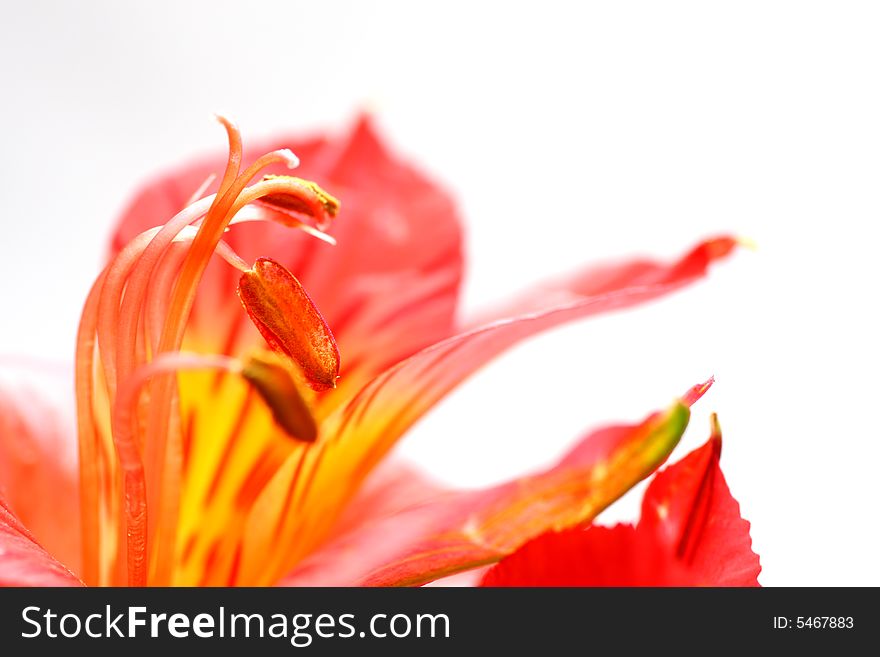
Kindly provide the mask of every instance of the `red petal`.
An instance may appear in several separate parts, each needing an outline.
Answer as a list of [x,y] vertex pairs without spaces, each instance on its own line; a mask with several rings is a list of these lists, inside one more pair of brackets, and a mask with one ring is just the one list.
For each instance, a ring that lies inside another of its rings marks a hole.
[[12,512],[4,500],[0,497],[0,563],[0,586],[78,586],[82,584],[74,575],[51,556],[39,545]]
[[72,569],[79,570],[81,545],[79,531],[79,494],[74,413],[72,406],[72,374],[65,369],[47,366],[14,367],[5,363],[0,372],[0,496],[4,496],[10,509],[51,553]]
[[352,584],[379,585],[417,585],[457,572],[494,562],[513,552],[522,544],[549,529],[568,527],[590,521],[595,514],[655,469],[677,442],[687,423],[689,413],[685,406],[677,403],[670,411],[653,415],[640,424],[606,429],[583,440],[588,445],[598,434],[601,449],[576,449],[556,466],[544,472],[481,491],[465,492],[421,505],[374,523],[336,541],[304,563],[281,583],[287,585],[304,583],[328,585]]
[[672,552],[687,565],[699,584],[713,586],[756,586],[761,567],[758,556],[751,550],[750,523],[741,517],[738,502],[732,497],[719,464],[721,449],[721,436],[717,430],[706,444],[656,475],[647,490],[643,501],[640,527],[654,534],[657,544]]
[[730,494],[719,466],[721,439],[715,422],[716,432],[706,444],[656,475],[645,494],[641,519],[637,527],[619,526],[612,528],[592,527],[585,531],[578,529],[558,533],[549,532],[532,541],[488,571],[481,583],[485,586],[755,586],[760,568],[757,556],[751,550],[749,523],[740,517],[738,505]]
[[684,566],[667,552],[658,550],[645,532],[629,525],[619,525],[611,528],[594,525],[586,529],[575,528],[560,532],[548,532],[530,542],[489,570],[481,582],[481,586],[549,586],[554,587],[595,586],[693,586],[695,580]]

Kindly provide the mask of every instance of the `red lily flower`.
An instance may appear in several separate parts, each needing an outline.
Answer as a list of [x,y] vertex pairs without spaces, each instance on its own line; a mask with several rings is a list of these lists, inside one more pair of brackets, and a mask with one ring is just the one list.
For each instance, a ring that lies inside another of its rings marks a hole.
[[[454,314],[462,272],[461,233],[449,196],[386,151],[365,119],[346,138],[283,139],[243,152],[237,128],[221,117],[231,143],[227,163],[211,158],[170,173],[143,191],[127,210],[114,236],[110,261],[85,301],[76,354],[78,473],[58,446],[70,444],[39,402],[0,389],[6,427],[0,427],[0,489],[5,497],[0,518],[0,584],[115,585],[417,584],[497,561],[547,530],[583,524],[663,462],[684,431],[696,393],[638,424],[606,430],[585,439],[571,456],[549,471],[481,492],[443,492],[399,471],[376,468],[405,431],[466,377],[513,344],[557,324],[653,299],[695,281],[736,246],[734,239],[723,237],[703,242],[672,263],[638,260],[586,269],[567,279],[543,285],[478,326],[458,325]],[[282,174],[296,159],[288,148],[299,154],[308,180]]]
[[758,556],[752,551],[748,522],[741,517],[738,504],[731,494],[720,468],[721,435],[717,420],[713,414],[713,432],[709,440],[684,458],[655,475],[643,498],[641,519],[636,526],[621,524],[611,527],[593,526],[546,533],[526,544],[486,572],[482,580],[482,586],[758,586],[757,577],[761,569]]

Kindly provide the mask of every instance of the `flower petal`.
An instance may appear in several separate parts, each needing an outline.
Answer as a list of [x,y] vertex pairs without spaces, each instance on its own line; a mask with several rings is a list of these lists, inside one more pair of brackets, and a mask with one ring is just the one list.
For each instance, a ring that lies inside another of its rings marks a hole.
[[408,509],[432,501],[436,501],[456,493],[439,485],[410,465],[391,460],[386,460],[372,472],[346,508],[335,525],[330,536],[331,541],[347,534],[358,531],[364,526],[383,518],[389,517]]
[[642,506],[642,515],[639,526],[655,535],[657,544],[674,553],[691,571],[699,584],[712,586],[758,586],[757,577],[761,570],[759,557],[751,550],[750,523],[741,517],[739,505],[731,494],[719,465],[721,449],[721,435],[713,416],[713,435],[706,444],[657,474],[647,489]]
[[677,443],[687,424],[689,412],[685,405],[677,403],[667,411],[653,414],[640,424],[610,427],[584,438],[582,445],[596,443],[592,449],[577,448],[553,467],[543,472],[485,490],[464,492],[420,505],[369,525],[336,541],[301,565],[282,581],[285,586],[303,583],[327,585],[357,584],[385,586],[416,585],[496,561],[513,552],[524,543],[547,530],[567,527],[589,522],[598,512],[655,469]]
[[72,396],[72,376],[67,369],[53,366],[32,364],[25,367],[4,363],[0,373],[0,496],[5,497],[8,507],[48,550],[75,572],[80,568],[81,544],[79,532],[79,494],[75,431],[73,409],[69,407]]
[[752,552],[748,522],[741,518],[738,504],[730,494],[719,466],[721,435],[713,416],[713,435],[706,444],[656,475],[647,489],[643,502],[641,520],[637,526],[594,527],[545,534],[530,542],[489,570],[481,581],[483,586],[756,586],[760,567],[758,557]]
[[512,316],[538,312],[550,304],[561,305],[581,298],[608,294],[624,288],[684,285],[704,275],[710,263],[728,256],[738,244],[738,240],[729,236],[719,236],[700,243],[674,263],[669,264],[643,258],[587,266],[575,273],[556,280],[546,281],[489,313],[472,321],[470,325],[478,325]]
[[369,555],[375,551],[378,559],[387,548],[384,540],[372,545],[359,545],[359,536],[375,524],[428,503],[455,497],[458,493],[441,487],[410,466],[387,460],[381,464],[368,478],[332,529],[326,543],[309,557],[308,562],[296,570],[296,586],[322,585],[326,582],[336,582],[333,574],[328,581],[328,573],[338,573],[338,569],[354,559],[359,563],[370,559]]
[[6,502],[0,496],[0,562],[0,586],[78,586],[82,583],[70,572],[41,547],[13,513]]
[[[245,544],[245,555],[265,554],[271,545],[289,545],[291,549],[275,551],[277,562],[273,566],[259,561],[261,577],[282,576],[320,542],[346,502],[366,475],[408,429],[450,391],[493,358],[524,339],[565,322],[634,305],[669,293],[705,274],[714,257],[724,257],[730,250],[711,245],[732,240],[721,238],[700,245],[679,260],[654,269],[666,273],[654,276],[658,282],[627,287],[626,279],[615,279],[620,287],[595,296],[578,294],[577,290],[590,285],[575,280],[564,303],[525,315],[497,322],[448,339],[423,350],[379,375],[349,402],[326,420],[310,465],[307,483],[298,481],[302,473],[301,460],[290,459],[267,487],[255,509]],[[286,506],[280,502],[291,498],[289,491],[297,489],[296,504]],[[251,556],[243,561],[257,567],[258,561]],[[313,542],[303,540],[305,525]]]

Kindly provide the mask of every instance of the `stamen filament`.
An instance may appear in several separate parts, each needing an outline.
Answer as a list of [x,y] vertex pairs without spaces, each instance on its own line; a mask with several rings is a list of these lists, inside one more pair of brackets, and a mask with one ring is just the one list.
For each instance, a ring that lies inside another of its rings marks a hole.
[[182,230],[205,213],[212,205],[216,197],[207,197],[181,211],[158,231],[144,248],[140,249],[139,257],[125,285],[125,294],[122,298],[122,284],[110,291],[111,298],[122,300],[118,313],[119,320],[116,327],[119,338],[116,351],[117,367],[117,376],[122,380],[134,369],[136,362],[134,347],[137,333],[137,324],[146,289],[158,262],[168,247]]
[[[98,449],[96,430],[92,418],[92,382],[94,363],[95,332],[111,404],[116,395],[116,381],[124,380],[135,363],[144,361],[137,353],[138,308],[150,279],[154,254],[161,256],[162,248],[182,238],[190,242],[194,236],[183,236],[188,225],[203,213],[213,199],[208,198],[186,209],[165,226],[151,229],[137,236],[122,250],[93,286],[83,312],[78,340],[77,394],[81,457],[81,479],[83,491],[83,551],[86,565],[84,579],[89,583],[96,583],[100,577],[99,572],[100,527],[99,512],[101,495],[96,468]],[[242,272],[248,269],[247,263],[226,243],[221,240],[217,253]],[[117,371],[117,362],[122,362],[122,371]],[[177,274],[176,266],[171,273]]]
[[252,213],[246,206],[238,212],[229,223],[229,226],[237,225],[250,222],[265,221],[279,223],[302,231],[309,235],[334,246],[337,244],[336,239],[332,236],[304,222],[299,222],[293,223],[290,216],[268,207],[252,208]]
[[240,132],[236,125],[228,118],[218,113],[214,116],[223,126],[227,133],[229,148],[229,154],[225,171],[221,181],[216,199],[219,199],[229,188],[239,174],[242,155],[242,144]]
[[[243,375],[243,364],[227,355],[206,356],[180,353],[199,284],[214,253],[245,275],[253,269],[222,237],[231,224],[258,219],[277,221],[334,244],[335,240],[323,231],[324,221],[337,213],[338,202],[312,183],[288,177],[269,178],[247,186],[264,168],[280,162],[294,169],[299,160],[286,148],[262,156],[241,172],[242,144],[238,128],[224,116],[216,116],[228,135],[229,155],[217,193],[200,199],[216,178],[212,175],[196,191],[187,206],[166,224],[143,232],[126,245],[100,275],[88,294],[77,337],[76,383],[80,461],[83,565],[83,580],[89,584],[170,584],[174,571],[183,471],[183,435],[181,428],[177,372],[194,369],[218,369]],[[257,389],[266,396],[274,417],[287,432],[301,440],[315,440],[318,429],[307,405],[291,410],[286,403],[293,394],[276,381],[274,388],[257,376]],[[305,217],[264,208],[258,212],[241,212],[248,204],[275,193],[293,203],[304,193]],[[247,478],[248,491],[258,494],[276,461],[262,459],[256,474]],[[149,405],[140,403],[141,392],[149,385]],[[312,197],[331,200],[320,206]],[[303,222],[314,217],[317,228]]]
[[[268,165],[281,162],[292,168],[298,165],[298,160],[287,148],[263,155],[232,182],[219,200],[217,196],[200,227],[191,247],[184,260],[181,272],[173,291],[170,306],[157,350],[158,354],[179,350],[191,310],[197,288],[208,262],[229,222],[236,212],[229,210],[249,181]],[[168,429],[174,392],[171,380],[161,379],[152,386],[153,409],[147,420],[145,447],[148,467],[154,466],[162,469],[158,488],[160,515],[157,528],[156,579],[159,584],[169,581],[177,530],[176,500],[179,496],[179,477],[168,471],[174,468],[168,462],[171,455],[176,463],[182,462],[181,456],[168,454],[169,441],[179,444],[179,440],[169,440]]]
[[113,438],[123,475],[125,496],[126,546],[129,586],[145,586],[147,581],[147,502],[143,460],[135,440],[135,421],[139,397],[144,385],[155,375],[176,373],[183,370],[220,369],[240,374],[242,368],[240,362],[227,356],[215,355],[207,356],[179,353],[161,354],[149,363],[139,368],[126,380],[120,390],[113,408]]
[[211,173],[196,190],[184,205],[184,208],[193,204],[202,198],[216,178],[216,174]]
[[234,251],[230,245],[221,239],[215,252],[229,264],[243,273],[250,270],[250,265]]
[[102,582],[100,571],[100,515],[101,485],[99,440],[93,414],[93,382],[95,347],[95,335],[98,318],[98,303],[105,276],[102,272],[93,285],[84,306],[77,337],[75,379],[76,391],[80,481],[80,498],[82,557],[82,579],[88,585],[95,585]]

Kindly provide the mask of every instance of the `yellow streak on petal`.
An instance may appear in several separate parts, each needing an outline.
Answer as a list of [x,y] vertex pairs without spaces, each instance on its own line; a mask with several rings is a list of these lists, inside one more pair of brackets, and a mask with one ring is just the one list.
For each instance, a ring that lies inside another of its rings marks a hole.
[[235,376],[224,375],[219,379],[215,373],[192,373],[181,376],[181,405],[184,431],[189,444],[182,490],[180,521],[175,555],[174,585],[221,585],[230,583],[247,511],[263,487],[296,446],[275,423],[271,412],[245,381]]

